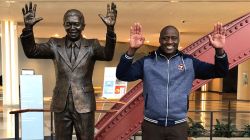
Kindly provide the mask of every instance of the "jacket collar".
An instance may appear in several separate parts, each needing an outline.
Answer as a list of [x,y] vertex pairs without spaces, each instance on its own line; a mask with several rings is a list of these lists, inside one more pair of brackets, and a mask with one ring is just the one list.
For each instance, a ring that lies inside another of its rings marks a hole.
[[169,58],[166,57],[159,48],[155,51],[155,55],[158,55],[155,57],[160,56],[161,56],[167,59],[171,59],[177,56],[182,56],[183,54],[181,51],[177,50],[176,54]]

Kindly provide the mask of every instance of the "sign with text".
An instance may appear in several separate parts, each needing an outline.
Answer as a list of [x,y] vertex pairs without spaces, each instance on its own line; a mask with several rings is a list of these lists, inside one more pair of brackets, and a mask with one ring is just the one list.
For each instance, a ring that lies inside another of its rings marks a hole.
[[127,86],[127,82],[121,81],[116,78],[116,67],[105,67],[104,74],[103,92],[102,96],[105,98],[112,99],[118,99],[122,97],[126,92]]

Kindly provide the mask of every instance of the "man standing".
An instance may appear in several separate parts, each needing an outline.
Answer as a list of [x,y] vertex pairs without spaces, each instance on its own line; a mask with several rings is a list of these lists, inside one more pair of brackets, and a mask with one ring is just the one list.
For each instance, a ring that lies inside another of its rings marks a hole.
[[24,28],[20,38],[22,43],[25,54],[28,58],[52,59],[55,65],[56,81],[51,105],[51,109],[55,114],[55,134],[57,140],[68,140],[72,139],[73,126],[74,126],[78,140],[94,140],[94,116],[96,105],[92,80],[92,76],[95,62],[96,60],[109,61],[113,58],[116,39],[116,35],[114,32],[114,27],[116,20],[117,13],[115,4],[113,3],[107,6],[108,11],[106,17],[99,15],[107,27],[106,42],[105,47],[102,47],[97,39],[84,39],[81,34],[85,26],[84,16],[81,12],[75,9],[68,10],[65,14],[63,19],[64,23],[63,24],[67,35],[62,38],[51,38],[48,42],[39,44],[35,43],[33,30],[33,26],[38,22],[42,20],[42,18],[35,18],[36,10],[36,5],[33,6],[31,2],[28,7],[27,3],[22,10],[23,12],[25,28]]
[[130,46],[127,52],[123,55],[122,55],[119,63],[117,67],[116,75],[118,79],[125,81],[133,81],[139,79],[143,79],[144,113],[144,120],[142,124],[142,140],[187,140],[187,136],[188,126],[186,120],[187,116],[187,98],[192,86],[193,79],[206,79],[225,76],[228,71],[228,61],[227,56],[224,50],[225,42],[225,29],[223,28],[221,22],[215,25],[213,34],[209,36],[209,40],[215,51],[215,64],[210,64],[199,60],[191,56],[178,51],[179,40],[179,32],[175,26],[166,26],[161,30],[159,39],[160,47],[155,51],[149,55],[144,57],[133,63],[133,57],[137,49],[141,47],[145,39],[142,35],[142,29],[141,24],[137,23],[131,27],[130,34]]

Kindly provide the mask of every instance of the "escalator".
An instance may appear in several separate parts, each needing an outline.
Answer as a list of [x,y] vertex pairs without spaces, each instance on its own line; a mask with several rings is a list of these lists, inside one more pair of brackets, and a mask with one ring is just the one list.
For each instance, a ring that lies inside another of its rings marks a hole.
[[[144,106],[142,93],[143,91],[143,84],[144,83],[140,82],[125,95],[119,100],[127,104],[114,104],[111,109],[119,111],[116,112],[106,113],[102,119],[96,124],[97,133],[95,137],[96,140],[126,140],[130,138],[133,134],[140,130],[141,125],[143,118],[143,110]],[[230,69],[245,61],[250,58],[250,23],[250,13],[249,13],[225,25],[226,29],[226,45],[225,49],[228,55]],[[214,50],[211,45],[210,46],[208,36],[210,33],[196,41],[182,50],[184,53],[189,54],[199,59],[210,63],[214,63]],[[209,81],[210,80],[195,80],[193,83],[192,91],[196,90]]]

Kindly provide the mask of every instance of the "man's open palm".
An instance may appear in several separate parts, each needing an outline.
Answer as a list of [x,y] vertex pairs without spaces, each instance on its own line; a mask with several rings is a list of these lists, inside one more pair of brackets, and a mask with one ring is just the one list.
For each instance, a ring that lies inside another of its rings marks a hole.
[[143,44],[145,39],[142,34],[142,27],[139,23],[135,23],[132,27],[131,25],[130,32],[130,47],[136,49],[140,48]]
[[224,48],[225,44],[225,34],[226,30],[222,25],[221,23],[217,23],[217,25],[216,23],[214,27],[214,31],[211,36],[210,34],[209,36],[209,40],[212,46],[217,49]]

